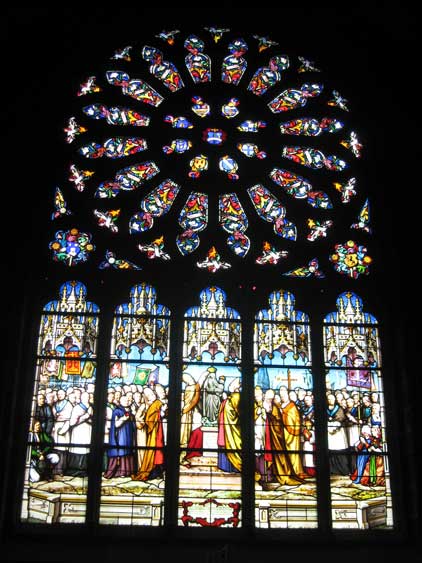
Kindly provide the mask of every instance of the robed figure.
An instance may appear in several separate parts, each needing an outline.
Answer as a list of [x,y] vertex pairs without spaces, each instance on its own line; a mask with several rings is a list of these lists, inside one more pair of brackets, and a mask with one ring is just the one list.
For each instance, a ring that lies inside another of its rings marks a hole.
[[126,477],[131,475],[135,472],[134,455],[134,447],[135,425],[134,417],[130,409],[129,400],[125,394],[120,398],[120,404],[115,407],[112,413],[109,436],[109,448],[107,452],[108,462],[106,471],[103,478],[109,479],[113,477]]

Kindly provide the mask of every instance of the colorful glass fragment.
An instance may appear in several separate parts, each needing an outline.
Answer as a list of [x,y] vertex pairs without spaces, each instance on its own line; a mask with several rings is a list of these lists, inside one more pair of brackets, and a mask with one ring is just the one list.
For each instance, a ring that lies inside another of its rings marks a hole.
[[240,102],[237,98],[231,98],[228,102],[221,107],[221,111],[222,115],[228,119],[231,119],[237,116],[239,113],[237,106],[239,106]]
[[212,145],[218,145],[218,146],[223,144],[227,137],[226,132],[221,129],[212,128],[208,128],[203,131],[202,139],[206,142]]
[[237,128],[239,131],[246,132],[258,132],[260,128],[265,128],[267,124],[266,123],[265,121],[258,121],[246,120],[241,123]]
[[237,162],[227,154],[219,159],[219,168],[222,172],[226,173],[230,180],[239,180],[239,175],[237,174],[238,166]]
[[193,158],[190,162],[190,166],[191,170],[188,174],[189,177],[195,179],[200,177],[201,173],[208,170],[208,157],[202,154]]
[[311,184],[307,180],[284,169],[274,168],[270,173],[270,177],[275,183],[281,187],[290,195],[297,199],[306,199],[307,203],[313,207],[325,209],[330,209],[333,207],[330,199],[326,193],[321,191],[314,191]]
[[54,211],[51,216],[51,219],[54,220],[62,216],[68,215],[72,215],[72,212],[68,208],[67,203],[64,198],[63,194],[60,188],[56,187],[55,193],[54,204]]
[[207,269],[207,272],[214,273],[221,269],[227,269],[231,267],[231,263],[224,262],[214,246],[212,246],[209,250],[206,257],[203,261],[197,263],[197,267],[203,269]]
[[114,159],[123,158],[147,150],[147,143],[145,139],[136,137],[113,137],[106,140],[103,145],[93,142],[83,146],[78,149],[79,154],[89,159],[96,159],[105,156],[108,158]]
[[338,107],[343,110],[345,111],[349,111],[349,109],[347,105],[348,101],[348,100],[341,96],[339,92],[335,90],[333,90],[332,94],[332,98],[331,98],[327,101],[327,105],[334,107]]
[[243,39],[239,38],[231,42],[228,47],[230,54],[224,58],[222,65],[222,72],[221,77],[222,81],[229,84],[238,85],[247,67],[247,61],[242,56],[247,52],[248,48],[247,44]]
[[278,113],[292,110],[299,107],[304,107],[307,103],[308,99],[318,96],[323,91],[323,85],[316,83],[304,83],[299,89],[291,88],[285,90],[268,103],[269,109],[274,113]]
[[142,211],[132,216],[129,223],[129,233],[139,232],[143,232],[152,228],[154,222],[154,218],[160,217],[168,213],[181,187],[169,178],[162,182],[143,199],[140,205]]
[[69,266],[73,266],[88,260],[89,255],[95,248],[91,241],[92,235],[88,233],[80,232],[77,228],[73,228],[66,231],[56,231],[54,240],[50,242],[49,247],[53,252],[53,260],[57,262],[61,262]]
[[341,141],[340,142],[341,145],[348,149],[350,149],[356,158],[360,158],[363,146],[359,141],[355,132],[353,131],[349,134],[349,138]]
[[369,199],[366,200],[359,214],[358,221],[352,224],[350,228],[361,230],[370,234],[373,232],[370,226],[370,208]]
[[281,258],[286,258],[289,253],[285,250],[278,250],[272,245],[267,241],[263,241],[262,254],[256,258],[255,262],[261,265],[268,264],[275,265],[279,262]]
[[318,278],[325,278],[325,276],[321,270],[319,270],[319,264],[317,258],[313,258],[308,264],[307,266],[297,268],[288,272],[284,273],[283,272],[283,276],[297,278],[306,278],[314,276]]
[[246,156],[250,158],[257,157],[258,159],[262,159],[266,158],[267,154],[265,151],[261,151],[256,144],[250,143],[238,143],[237,146],[238,150],[244,154]]
[[280,123],[280,132],[283,134],[294,135],[317,136],[324,132],[333,133],[339,130],[344,126],[343,123],[338,120],[331,118],[325,117],[319,120],[312,118],[301,118],[282,123]]
[[140,164],[127,167],[120,170],[116,173],[114,181],[107,181],[100,184],[95,194],[96,197],[105,198],[115,197],[119,192],[121,190],[129,191],[135,189],[154,176],[160,171],[156,164],[152,161],[147,161]]
[[145,252],[149,260],[150,259],[161,259],[166,261],[170,259],[170,255],[164,251],[164,237],[162,236],[147,244],[139,244],[138,248],[141,252]]
[[174,45],[175,39],[176,34],[180,33],[180,30],[175,29],[177,30],[167,31],[163,31],[156,35],[155,37],[156,37],[165,41],[170,45]]
[[161,148],[165,154],[171,154],[176,153],[181,154],[191,149],[193,143],[189,140],[183,139],[175,139],[171,141],[170,145],[166,145]]
[[257,40],[259,44],[258,45],[258,51],[261,52],[271,47],[280,44],[277,42],[272,40],[265,36],[263,36],[253,35],[253,38]]
[[77,95],[78,97],[89,94],[94,93],[100,92],[101,88],[96,84],[96,80],[97,80],[95,76],[91,76],[87,78],[86,82],[82,83],[79,88]]
[[197,233],[205,229],[208,222],[208,196],[205,194],[192,191],[180,213],[178,221],[184,231],[176,237],[176,243],[183,256],[194,251],[198,246],[200,241]]
[[235,254],[244,257],[250,249],[250,240],[244,233],[248,227],[248,220],[238,197],[235,193],[231,193],[219,196],[219,220],[223,229],[230,234],[227,240],[228,246],[233,250]]
[[289,240],[296,240],[297,234],[296,226],[285,218],[285,209],[275,197],[261,184],[257,184],[247,190],[253,204],[258,215],[265,221],[273,223],[274,232],[278,235]]
[[130,63],[131,59],[130,52],[133,47],[129,45],[125,47],[120,49],[117,49],[111,57],[110,56],[111,60],[123,60]]
[[209,27],[205,27],[204,29],[210,32],[212,36],[215,43],[218,43],[222,37],[223,34],[230,31],[230,29],[226,28]]
[[211,113],[210,105],[203,101],[203,99],[199,96],[193,96],[192,98],[192,102],[195,102],[194,103],[191,109],[197,115],[202,118],[203,118],[207,116]]
[[105,119],[107,123],[111,125],[127,126],[148,126],[150,122],[150,118],[134,110],[119,106],[108,107],[102,104],[92,104],[82,108],[83,112],[88,116],[96,120]]
[[109,250],[107,250],[105,254],[105,260],[99,264],[99,269],[108,269],[108,268],[124,270],[140,270],[143,269],[132,262],[124,259],[118,259],[115,253]]
[[107,71],[106,74],[107,81],[112,85],[121,87],[123,94],[131,97],[141,102],[157,107],[160,105],[164,98],[147,83],[140,79],[130,79],[130,77],[127,73],[120,71]]
[[184,46],[190,53],[185,58],[185,63],[194,83],[206,83],[211,81],[211,60],[209,56],[203,53],[205,45],[201,39],[194,35],[189,35],[185,41]]
[[88,128],[86,128],[77,124],[75,117],[73,117],[69,118],[69,119],[67,127],[64,128],[64,132],[66,133],[66,137],[65,139],[68,144],[72,143],[75,140],[76,136],[86,132]]
[[341,203],[349,203],[351,197],[356,195],[356,178],[352,177],[344,184],[338,182],[334,182],[333,184],[336,190],[340,192],[341,196]]
[[319,150],[307,147],[291,146],[285,146],[282,151],[282,156],[298,164],[314,169],[318,169],[325,168],[332,171],[339,171],[343,170],[347,167],[347,163],[334,155],[325,156],[323,152]]
[[289,60],[287,56],[279,55],[271,58],[269,61],[268,67],[262,67],[257,70],[251,80],[247,88],[250,91],[256,95],[261,96],[267,92],[267,90],[281,80],[281,72],[285,70],[289,67]]
[[313,242],[319,238],[323,238],[327,236],[328,227],[329,229],[333,225],[333,221],[331,220],[320,221],[309,218],[307,224],[310,230],[309,234],[307,236],[307,240]]
[[118,228],[116,222],[119,217],[120,213],[120,209],[106,211],[102,211],[95,209],[93,212],[96,217],[97,217],[99,226],[109,229],[111,232],[116,233],[118,232]]
[[308,71],[316,72],[320,72],[320,69],[319,69],[315,66],[313,62],[306,59],[304,57],[298,56],[298,59],[301,63],[297,71],[299,73],[310,72]]
[[357,244],[352,239],[343,244],[336,244],[334,253],[330,255],[330,261],[333,262],[335,270],[339,273],[346,275],[354,279],[358,278],[361,275],[369,275],[369,267],[372,262],[372,258],[367,253],[367,249],[362,245]]
[[171,115],[168,115],[164,117],[164,121],[171,124],[173,128],[189,129],[193,129],[193,124],[186,118],[182,116],[179,116],[175,117]]
[[152,75],[163,83],[172,93],[184,87],[183,81],[179,72],[174,64],[163,59],[163,54],[161,50],[151,46],[145,45],[142,50],[142,56],[146,61],[151,63],[149,71]]
[[85,181],[89,179],[94,173],[93,171],[85,170],[81,170],[77,168],[75,164],[70,164],[70,173],[68,178],[70,182],[74,184],[76,191],[83,192],[85,188]]

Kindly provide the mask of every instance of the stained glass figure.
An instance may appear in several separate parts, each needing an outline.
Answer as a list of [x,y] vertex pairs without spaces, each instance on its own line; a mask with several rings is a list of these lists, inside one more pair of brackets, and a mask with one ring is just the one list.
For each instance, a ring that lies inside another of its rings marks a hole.
[[54,220],[60,217],[67,215],[72,215],[72,212],[68,208],[67,203],[64,198],[63,194],[60,188],[56,187],[55,193],[54,204],[54,211],[51,216],[51,219]]
[[206,83],[211,81],[211,60],[209,56],[203,53],[205,45],[201,39],[194,35],[189,35],[185,41],[184,46],[190,53],[185,58],[185,63],[189,73],[195,83]]
[[56,232],[54,240],[50,242],[49,247],[53,253],[53,259],[54,261],[63,263],[68,266],[73,266],[88,260],[90,251],[91,253],[95,248],[91,241],[92,237],[91,233],[80,232],[77,228],[73,228],[66,231],[62,230]]
[[256,258],[255,262],[260,265],[269,264],[274,265],[278,264],[281,258],[286,258],[289,253],[285,250],[278,250],[272,245],[268,241],[264,241],[262,248],[262,254]]
[[176,241],[177,246],[182,255],[186,255],[194,251],[199,245],[200,241],[198,233],[206,228],[208,221],[208,196],[205,194],[192,191],[180,213],[178,221],[180,226],[184,229],[182,233],[177,236]]
[[233,158],[228,155],[225,155],[219,159],[219,168],[222,172],[226,173],[230,180],[239,180],[239,175],[237,174],[238,166],[237,162]]
[[120,49],[117,49],[111,57],[110,56],[111,60],[123,60],[130,63],[131,59],[130,52],[133,47],[129,45],[125,47]]
[[227,134],[221,129],[212,128],[208,128],[203,131],[202,138],[204,141],[212,145],[222,145],[227,138]]
[[90,159],[96,159],[105,156],[108,158],[115,159],[122,158],[144,151],[148,148],[146,140],[142,138],[134,137],[113,137],[106,140],[103,145],[95,142],[82,146],[78,149],[79,154]]
[[159,80],[172,92],[174,92],[184,87],[183,81],[179,72],[174,64],[163,59],[163,53],[158,49],[154,47],[145,45],[142,50],[142,57],[151,64],[149,71],[153,76]]
[[343,110],[345,111],[349,111],[348,105],[348,100],[346,99],[342,96],[340,94],[337,90],[333,90],[332,94],[332,98],[330,98],[327,102],[328,106],[338,107]]
[[297,234],[296,226],[285,218],[286,210],[274,196],[261,184],[257,184],[247,190],[253,204],[258,215],[265,221],[273,223],[274,232],[278,235],[289,240],[296,240]]
[[230,54],[224,58],[222,65],[222,73],[221,77],[222,81],[229,84],[238,85],[247,67],[247,62],[242,56],[247,52],[248,48],[247,44],[243,39],[239,38],[231,42],[228,47]]
[[268,125],[265,121],[258,121],[246,120],[241,123],[237,128],[239,131],[246,132],[252,132],[254,133],[259,132],[259,129],[264,128]]
[[341,203],[349,203],[352,196],[356,195],[356,178],[351,178],[345,183],[334,182],[333,184],[336,190],[340,192],[341,196]]
[[180,33],[180,30],[173,30],[171,31],[163,31],[156,35],[155,37],[159,38],[166,42],[170,45],[174,45],[175,40],[175,36],[179,33]]
[[330,199],[326,193],[321,191],[314,191],[311,184],[307,180],[284,169],[274,168],[270,173],[270,177],[275,183],[281,187],[290,195],[297,199],[306,199],[307,203],[313,207],[317,208],[328,209],[332,209],[332,204]]
[[121,190],[128,191],[134,190],[144,184],[144,182],[150,179],[154,176],[159,173],[159,169],[153,161],[147,161],[140,164],[127,167],[117,171],[114,181],[111,182],[107,181],[100,184],[96,192],[95,196],[101,198],[106,198],[115,197]]
[[154,219],[162,216],[169,212],[180,189],[179,185],[170,179],[167,179],[162,182],[143,199],[140,205],[142,211],[132,216],[130,220],[129,227],[130,233],[141,232],[151,229],[154,223]]
[[272,40],[265,36],[253,35],[253,38],[257,40],[259,42],[258,47],[258,51],[261,52],[271,47],[280,44],[277,42]]
[[361,157],[361,153],[363,146],[359,141],[355,132],[353,131],[349,134],[349,138],[341,141],[340,142],[341,145],[348,149],[350,149],[356,158],[360,158]]
[[250,158],[257,157],[258,159],[262,159],[266,158],[267,154],[265,151],[259,150],[258,146],[256,144],[252,143],[238,143],[237,146],[238,150],[246,156]]
[[64,128],[64,133],[65,131],[66,135],[65,139],[68,144],[72,143],[78,135],[85,133],[88,129],[82,126],[77,123],[75,117],[73,117],[69,118],[69,119],[67,127]]
[[231,267],[231,264],[222,260],[220,255],[213,245],[208,251],[206,258],[202,261],[197,262],[197,267],[201,269],[207,269],[207,272],[214,273],[221,269],[227,269]]
[[304,58],[305,57],[298,56],[298,59],[301,63],[297,71],[298,73],[311,72],[320,72],[320,68],[319,70],[315,65],[314,62]]
[[184,368],[179,389],[182,408],[180,427],[179,515],[179,524],[187,527],[210,526],[225,528],[239,526],[241,516],[241,442],[239,410],[241,391],[241,373],[239,367],[241,352],[241,327],[239,313],[226,305],[226,294],[218,287],[212,286],[201,291],[198,305],[187,310],[185,314],[183,352]]
[[202,172],[208,170],[208,156],[201,154],[193,158],[190,162],[190,171],[188,174],[189,177],[194,179],[199,178]]
[[231,98],[228,102],[221,107],[221,111],[222,115],[228,119],[231,119],[235,117],[239,114],[238,105],[239,107],[240,101],[236,98]]
[[321,221],[309,218],[307,224],[310,230],[309,234],[307,236],[307,240],[313,242],[320,238],[324,238],[327,237],[327,232],[329,228],[333,225],[333,221],[329,220]]
[[175,139],[171,141],[170,145],[166,145],[161,148],[165,154],[171,154],[176,153],[181,154],[191,149],[192,147],[192,143],[190,140],[182,139]]
[[116,224],[116,222],[119,217],[120,213],[120,209],[106,211],[102,211],[95,209],[93,212],[97,218],[98,222],[98,226],[106,228],[110,230],[111,232],[116,233],[118,232],[118,227]]
[[256,95],[261,96],[267,92],[267,90],[281,80],[281,73],[289,67],[289,60],[287,56],[279,55],[271,58],[269,61],[268,67],[262,67],[257,70],[251,80],[247,88],[250,91]]
[[92,104],[82,108],[82,111],[88,116],[97,120],[105,119],[108,124],[122,126],[140,126],[145,127],[150,125],[150,118],[132,109],[119,106],[114,106],[108,107],[102,104]]
[[[268,301],[269,308],[260,310],[255,318],[254,331],[254,358],[255,366],[254,387],[255,513],[255,527],[260,528],[317,528],[316,463],[314,445],[314,431],[315,419],[309,319],[307,314],[295,309],[295,296],[288,291],[279,290],[270,294]],[[279,497],[280,486],[289,486],[285,490],[294,491],[294,495],[287,494]],[[301,499],[300,513],[297,504],[297,494]],[[309,508],[303,512],[304,504]]]
[[204,29],[210,32],[212,36],[215,43],[218,43],[222,37],[224,33],[226,33],[230,31],[230,29],[226,28],[209,27],[205,27]]
[[118,510],[120,525],[163,526],[164,499],[168,402],[167,397],[170,380],[168,365],[169,353],[170,312],[168,308],[158,303],[155,288],[145,283],[132,287],[129,301],[116,308],[113,325],[111,344],[111,357],[108,380],[104,440],[104,460],[100,504],[100,524],[115,524],[115,515]]
[[71,163],[69,171],[70,171],[68,180],[73,183],[76,190],[80,192],[83,192],[85,188],[85,181],[92,177],[94,175],[94,171],[86,170],[81,170],[75,165]]
[[327,315],[324,320],[324,357],[326,369],[327,419],[327,433],[329,454],[331,505],[334,528],[358,527],[358,523],[342,519],[341,506],[346,494],[350,502],[358,502],[363,494],[369,507],[377,507],[378,518],[372,521],[371,528],[388,528],[393,526],[393,516],[389,497],[391,496],[385,422],[385,407],[381,366],[381,354],[377,320],[372,314],[365,312],[362,299],[353,292],[344,292],[337,298],[335,311]]
[[307,118],[301,118],[282,123],[280,123],[280,131],[282,134],[311,136],[318,136],[322,133],[326,132],[330,133],[334,133],[344,127],[343,123],[336,119],[325,117],[321,119]]
[[370,226],[370,208],[369,199],[366,200],[359,214],[358,221],[352,224],[350,228],[361,230],[370,234],[373,232]]
[[334,155],[325,156],[323,152],[319,150],[307,147],[293,146],[284,146],[282,152],[282,156],[296,163],[310,168],[317,169],[326,168],[327,170],[338,171],[342,171],[347,167],[347,163]]
[[250,239],[244,234],[248,227],[248,220],[238,197],[235,193],[231,193],[219,196],[219,221],[223,229],[230,234],[227,240],[228,245],[236,255],[244,257],[250,249]]
[[307,266],[299,267],[290,271],[283,273],[283,276],[295,278],[307,278],[312,277],[321,278],[325,278],[324,274],[319,268],[319,263],[317,258],[312,258],[314,259],[310,260]]
[[138,248],[141,252],[145,252],[149,260],[150,259],[155,259],[170,260],[170,255],[164,251],[164,237],[162,236],[147,244],[139,244]]
[[186,117],[182,116],[175,117],[171,115],[168,115],[164,117],[164,121],[171,124],[173,128],[189,129],[193,129],[193,125]]
[[331,262],[333,262],[335,270],[339,273],[346,275],[354,279],[358,278],[361,275],[368,275],[370,265],[372,262],[372,258],[367,253],[367,248],[364,246],[354,242],[352,239],[343,244],[339,243],[335,245],[334,251],[329,257]]
[[106,76],[108,83],[114,86],[121,87],[122,93],[146,104],[156,107],[160,105],[164,98],[147,83],[140,79],[130,79],[130,76],[126,73],[122,71],[107,71]]
[[278,113],[295,109],[301,107],[303,107],[307,104],[308,100],[317,96],[323,91],[323,84],[313,83],[304,83],[299,89],[289,88],[285,90],[268,103],[269,109],[274,113]]
[[101,92],[101,88],[96,84],[96,80],[97,80],[95,76],[89,76],[85,82],[81,84],[77,93],[77,96],[81,96],[93,93]]
[[[51,301],[44,306],[39,325],[36,368],[32,399],[24,478],[23,501],[21,511],[21,520],[29,522],[62,522],[85,523],[88,481],[87,470],[90,452],[94,394],[95,388],[99,306],[87,300],[87,288],[79,281],[67,281],[60,287],[58,299]],[[55,505],[55,514],[53,520],[49,509],[53,497]],[[66,512],[67,502],[71,502],[72,514],[70,520]]]
[[192,98],[192,102],[195,102],[194,103],[191,109],[197,115],[202,118],[207,117],[211,112],[210,106],[199,96],[193,96]]
[[99,269],[103,270],[111,268],[112,269],[127,270],[141,270],[142,268],[132,262],[125,259],[121,259],[117,258],[115,253],[109,250],[105,251],[105,259],[99,265]]

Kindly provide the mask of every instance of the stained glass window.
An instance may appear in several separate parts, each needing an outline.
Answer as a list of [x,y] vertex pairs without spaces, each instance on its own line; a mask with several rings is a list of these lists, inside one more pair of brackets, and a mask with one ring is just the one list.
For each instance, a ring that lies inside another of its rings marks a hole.
[[[26,453],[21,521],[41,523],[91,523],[115,530],[132,527],[173,529],[241,529],[280,534],[297,529],[394,529],[390,484],[390,453],[387,449],[387,416],[378,321],[379,307],[374,306],[373,270],[379,255],[374,243],[373,204],[367,178],[366,140],[354,122],[353,103],[337,90],[318,62],[285,51],[280,38],[209,27],[188,32],[168,29],[115,49],[95,74],[81,75],[72,91],[72,111],[63,118],[63,147],[66,163],[51,191],[45,262],[54,277],[79,271],[81,281],[66,281],[41,314],[35,378]],[[86,299],[92,288],[101,309]]]

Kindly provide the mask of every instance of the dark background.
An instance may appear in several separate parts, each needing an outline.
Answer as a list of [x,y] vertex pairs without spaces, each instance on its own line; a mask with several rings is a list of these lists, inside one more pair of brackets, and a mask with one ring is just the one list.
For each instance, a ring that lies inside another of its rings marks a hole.
[[[369,288],[377,297],[379,305],[385,302],[394,338],[401,339],[397,346],[401,351],[399,377],[405,377],[409,391],[405,405],[400,401],[399,424],[403,425],[406,438],[412,441],[412,448],[403,448],[401,462],[410,482],[405,494],[411,496],[403,515],[406,520],[404,537],[391,546],[380,538],[370,546],[321,545],[316,552],[322,557],[329,552],[351,561],[377,552],[410,555],[417,546],[420,527],[420,487],[414,488],[414,476],[420,474],[417,455],[420,450],[416,412],[420,405],[417,392],[419,367],[415,323],[418,317],[420,241],[418,233],[420,192],[420,92],[417,83],[420,48],[417,38],[417,19],[409,2],[392,3],[386,2],[325,2],[291,5],[275,2],[260,1],[246,6],[236,2],[152,4],[141,8],[129,4],[50,8],[40,5],[25,8],[11,7],[3,8],[0,21],[2,96],[1,108],[3,221],[3,281],[6,285],[4,326],[7,340],[6,363],[11,369],[5,375],[5,411],[8,415],[2,429],[6,435],[15,414],[7,412],[7,389],[13,389],[13,382],[6,376],[13,373],[19,348],[21,317],[27,287],[33,278],[38,284],[45,273],[44,226],[51,212],[51,188],[60,176],[63,159],[62,124],[69,112],[68,104],[81,75],[93,73],[115,49],[142,39],[143,34],[169,29],[193,29],[215,25],[274,37],[286,52],[299,52],[313,60],[323,62],[326,73],[335,76],[339,91],[348,92],[364,138],[368,139],[367,154],[373,164],[370,169],[375,221],[383,236],[378,242],[377,286]],[[9,537],[5,532],[2,560],[68,560],[68,555],[52,553],[42,540]],[[205,552],[193,544],[189,553],[186,544],[180,553],[202,562],[219,561],[219,552],[211,547]],[[116,545],[100,550],[103,560],[120,554],[142,556],[141,547]],[[253,560],[260,561],[267,552],[253,548],[248,551],[239,547],[229,555],[228,561]],[[163,545],[159,552],[149,545],[149,558],[170,557]],[[92,557],[101,549],[84,542],[84,553]],[[314,555],[310,547],[301,546],[303,554]],[[276,557],[282,557],[283,548],[275,548]],[[80,558],[73,550],[71,560]],[[289,555],[299,548],[289,547]],[[4,465],[5,480],[9,473]]]

